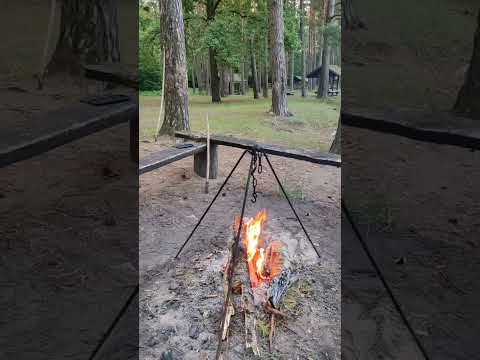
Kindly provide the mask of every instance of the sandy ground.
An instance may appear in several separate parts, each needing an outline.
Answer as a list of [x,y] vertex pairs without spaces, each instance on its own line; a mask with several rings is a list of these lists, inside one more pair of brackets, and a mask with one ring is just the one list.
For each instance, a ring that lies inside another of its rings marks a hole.
[[[474,277],[480,269],[478,236],[480,212],[478,201],[480,194],[477,184],[480,180],[480,161],[479,152],[450,146],[440,146],[360,129],[345,127],[343,134],[344,138],[343,197],[361,228],[362,233],[418,336],[431,356],[436,359],[470,359],[476,356],[475,334],[479,331],[477,319],[479,314],[475,295],[480,288],[480,282]],[[343,291],[346,297],[350,290],[344,284]]]
[[[203,194],[203,180],[193,173],[193,158],[188,158],[142,176],[140,192],[140,328],[141,356],[146,359],[157,358],[170,352],[180,358],[205,358],[215,352],[218,321],[221,311],[221,273],[218,266],[211,271],[212,263],[222,263],[234,216],[239,213],[249,159],[243,159],[236,175],[232,179],[177,262],[171,260],[204,210],[240,154],[240,150],[220,147],[220,175],[211,185],[211,194]],[[322,359],[340,359],[340,223],[339,192],[340,169],[318,166],[282,158],[272,157],[272,162],[285,185],[295,195],[294,203],[322,256],[318,263],[307,264],[299,271],[308,280],[312,290],[298,305],[299,312],[284,326],[279,327],[277,345],[271,357],[283,359],[305,358]],[[298,240],[303,251],[312,251],[286,202],[280,195],[272,175],[265,167],[258,184],[259,197],[257,204],[247,204],[246,216],[250,216],[265,207],[270,214],[270,226]],[[242,336],[233,336],[231,356],[236,359],[243,351]],[[141,157],[160,146],[152,144],[141,143]],[[219,299],[195,301],[195,294],[216,294]],[[199,326],[200,335],[196,338],[189,337],[192,323]],[[263,358],[270,358],[264,338],[262,340]],[[236,329],[232,333],[237,335],[241,328],[239,313],[235,321]],[[208,255],[209,262],[202,259]],[[287,326],[295,332],[290,334]]]
[[[474,277],[479,272],[478,253],[478,237],[480,208],[478,204],[479,156],[477,151],[449,146],[424,143],[386,134],[345,126],[342,130],[342,195],[392,290],[430,358],[435,359],[471,359],[479,356],[476,342],[478,310],[474,296],[480,285]],[[398,2],[395,6],[379,1],[358,3],[355,9],[368,28],[342,34],[343,55],[342,110],[358,105],[363,107],[423,110],[429,112],[450,111],[462,84],[471,55],[479,3],[471,0],[428,0],[421,3],[410,1]],[[356,240],[345,236],[351,229],[342,227],[342,355],[345,359],[398,358],[419,359],[423,358],[392,305]]]

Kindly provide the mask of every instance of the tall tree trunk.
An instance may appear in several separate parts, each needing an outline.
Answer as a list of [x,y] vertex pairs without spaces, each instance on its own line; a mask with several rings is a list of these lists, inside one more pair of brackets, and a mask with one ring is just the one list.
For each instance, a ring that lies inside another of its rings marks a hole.
[[257,75],[256,58],[254,48],[253,37],[251,40],[251,67],[253,86],[253,91],[254,99],[258,99],[259,97],[258,80]]
[[[220,85],[220,80],[219,76],[217,60],[216,56],[217,54],[215,48],[209,47],[210,72],[211,89],[212,103],[220,103],[221,101],[220,90],[221,92]],[[214,20],[216,11],[216,2],[213,0],[206,0],[207,21],[211,22]]]
[[257,70],[258,82],[257,88],[258,86],[258,91],[260,92],[263,86],[263,78],[262,80],[263,74],[263,70],[262,72],[263,67],[262,64],[258,64]]
[[301,78],[302,76],[301,85],[301,96],[304,97],[306,96],[306,70],[305,65],[306,67],[305,60],[306,62],[305,55],[304,31],[304,11],[305,13],[304,4],[304,0],[300,0],[300,33],[301,55]]
[[[242,58],[242,59],[240,67],[241,67],[241,81],[240,90],[242,95],[245,95],[246,91],[245,86],[245,59],[243,55]],[[241,35],[242,43],[245,43],[244,28],[244,20],[242,16],[241,21]]]
[[467,72],[465,81],[458,95],[454,108],[454,110],[465,115],[477,118],[480,120],[480,11],[479,9],[477,28],[474,37],[474,44],[473,51],[469,67]]
[[233,68],[230,67],[229,82],[229,95],[233,95],[234,91],[234,72]]
[[[326,32],[324,32],[323,45],[322,61],[322,65],[320,74],[319,85],[318,89],[317,98],[325,99],[328,95],[329,83],[329,65],[331,48],[328,37]],[[327,9],[325,18],[330,19],[333,17],[335,9],[335,0],[327,0]],[[325,22],[326,26],[328,24],[327,19]]]
[[242,58],[241,69],[241,94],[244,95],[245,95],[246,90],[245,87],[245,62]]
[[208,54],[206,64],[206,77],[207,93],[210,97],[212,93],[211,88],[211,74],[210,59]]
[[264,43],[265,49],[264,47],[265,55],[265,59],[263,77],[263,96],[264,98],[268,98],[268,36],[265,36],[265,45]]
[[339,155],[341,154],[341,117],[340,117],[335,135],[329,151],[333,153],[335,153]]
[[357,28],[365,28],[365,25],[355,13],[353,7],[353,0],[342,0],[342,22],[343,20],[342,28],[348,30],[353,30]]
[[291,91],[293,92],[295,88],[294,85],[294,75],[295,59],[295,55],[293,49],[290,56],[291,60],[290,61],[291,72],[290,70],[290,79]]
[[199,75],[198,67],[198,63],[197,59],[194,58],[193,69],[194,75],[194,79],[195,79],[199,95],[200,94],[202,93],[203,85]]
[[221,97],[225,97],[226,96],[225,91],[224,83],[225,79],[225,75],[223,67],[221,67],[219,72],[220,78],[220,85],[219,83],[220,89],[220,93]]
[[209,71],[210,76],[211,94],[213,103],[221,103],[220,84],[220,79],[217,62],[216,57],[216,50],[212,48],[209,48],[209,53],[210,73]]
[[272,110],[275,115],[283,117],[289,116],[287,105],[287,97],[286,93],[287,89],[287,79],[285,55],[284,40],[283,4],[283,0],[269,0],[270,14],[270,58],[272,74]]
[[192,59],[192,65],[190,70],[191,74],[192,91],[194,95],[196,93],[195,78],[194,67],[194,63]]
[[223,88],[222,89],[222,95],[223,97],[227,97],[229,95],[230,89],[229,91],[230,85],[230,73],[228,69],[224,67],[222,69],[222,78],[223,76],[222,84]]
[[83,76],[82,64],[105,62],[120,62],[120,56],[118,34],[117,1],[113,0],[72,0],[61,2],[61,11],[60,32],[56,47],[47,68],[47,73],[66,72],[75,76]]
[[162,23],[162,37],[165,50],[165,115],[160,134],[168,134],[173,135],[176,130],[190,130],[188,102],[188,79],[184,30],[182,0],[161,0],[160,14]]
[[[316,13],[315,8],[311,2],[309,11],[308,28],[308,56],[307,54],[308,62],[307,71],[310,72],[314,70],[315,60],[315,52],[316,34],[315,30],[316,24],[315,25]],[[311,92],[313,89],[314,83],[314,79],[308,79],[308,87]]]

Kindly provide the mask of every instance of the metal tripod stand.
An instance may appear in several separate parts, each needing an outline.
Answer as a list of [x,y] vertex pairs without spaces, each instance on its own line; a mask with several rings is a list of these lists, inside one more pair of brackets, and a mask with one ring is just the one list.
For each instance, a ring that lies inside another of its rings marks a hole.
[[252,202],[256,202],[257,196],[256,188],[257,180],[254,173],[262,174],[262,165],[261,160],[264,156],[280,188],[302,229],[313,248],[319,258],[321,258],[319,253],[297,213],[274,169],[265,151],[256,145],[244,151],[220,187],[215,196],[179,250],[175,256],[176,260],[184,248],[190,240],[195,232],[231,177],[247,152],[251,154],[251,158],[241,210],[240,221],[234,241],[232,249],[232,260],[227,270],[228,288],[224,305],[221,325],[219,331],[219,335],[216,359],[218,360],[221,354],[222,334],[226,319],[227,308],[231,297],[233,282],[233,276],[236,265],[238,261],[240,246],[239,247],[241,230],[243,226],[243,220],[251,178],[253,185]]

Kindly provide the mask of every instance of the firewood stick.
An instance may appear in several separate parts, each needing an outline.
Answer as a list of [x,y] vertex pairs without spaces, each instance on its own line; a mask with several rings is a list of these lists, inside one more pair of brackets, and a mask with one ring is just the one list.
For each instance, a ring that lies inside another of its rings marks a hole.
[[[235,313],[235,311],[232,303],[230,299],[227,307],[224,325],[222,331],[222,340],[225,340],[227,337],[231,318]],[[228,279],[228,272],[233,257],[230,257],[227,263],[227,265],[226,269],[224,273],[224,294],[225,298],[227,297],[228,287],[229,286]]]
[[273,315],[277,315],[284,318],[287,318],[287,315],[284,313],[274,308],[267,304],[265,307],[266,311],[272,314]]
[[206,173],[205,193],[208,194],[209,190],[209,185],[210,165],[210,136],[209,119],[208,112],[206,117],[207,137],[207,153],[206,172]]
[[247,296],[250,296],[243,291],[243,284],[241,290],[242,295],[242,299],[244,311],[245,333],[245,342],[246,352],[250,351],[256,356],[260,356],[260,351],[258,345],[256,334],[256,321],[254,311],[254,306]]
[[273,349],[273,338],[275,334],[275,315],[273,312],[271,315],[270,328],[269,341],[269,345],[270,353]]
[[162,67],[162,88],[160,106],[159,116],[158,117],[156,129],[154,137],[156,143],[158,140],[159,133],[160,131],[160,127],[162,123],[162,117],[164,101],[165,87],[165,49],[163,46],[162,53],[162,60],[163,58]]

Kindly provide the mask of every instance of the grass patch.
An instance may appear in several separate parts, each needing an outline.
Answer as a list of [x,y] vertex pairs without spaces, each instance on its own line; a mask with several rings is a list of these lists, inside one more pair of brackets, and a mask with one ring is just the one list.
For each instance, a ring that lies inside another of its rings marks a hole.
[[368,201],[363,201],[359,199],[355,201],[357,210],[352,214],[357,221],[361,224],[369,227],[370,230],[376,232],[392,232],[395,228],[395,214],[396,210],[384,196],[377,196],[372,200]]
[[140,92],[140,96],[142,97],[157,96],[161,96],[161,90],[152,90],[146,91],[144,90]]
[[[211,104],[211,97],[203,95],[190,95],[190,112],[192,133],[204,133],[206,129],[205,121],[207,113],[209,115],[211,132],[215,134],[228,135],[255,140],[261,142],[282,145],[292,148],[318,150],[327,151],[338,122],[341,100],[339,96],[325,101],[318,100],[312,93],[306,99],[296,95],[288,97],[288,107],[295,116],[285,119],[279,119],[267,113],[271,105],[271,98],[254,100],[252,95],[233,95],[223,99],[221,104]],[[142,92],[140,98],[140,140],[152,140],[155,132],[159,109],[160,97],[153,92]]]
[[[292,200],[304,201],[306,198],[306,196],[303,190],[303,187],[299,186],[298,184],[292,185],[284,184],[283,182],[283,187],[289,199]],[[278,188],[278,192],[280,196],[284,197],[284,195],[279,185]]]
[[290,286],[282,301],[281,306],[290,313],[299,311],[299,306],[303,298],[310,298],[313,294],[313,286],[309,281],[305,279],[301,279],[296,282]]
[[270,328],[269,323],[268,325],[266,321],[259,319],[258,319],[256,323],[258,332],[261,337],[267,337],[269,336]]

